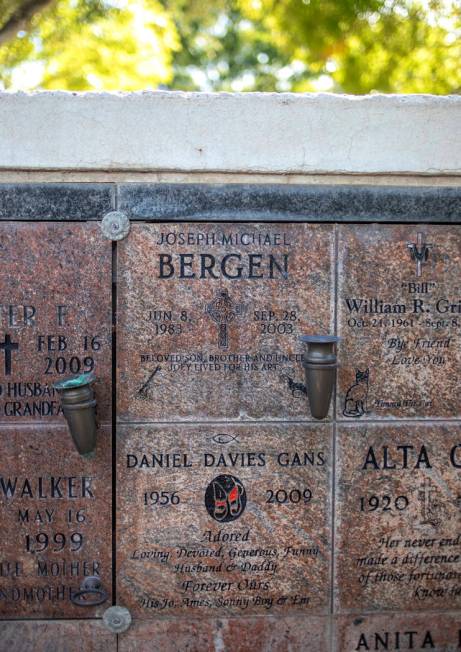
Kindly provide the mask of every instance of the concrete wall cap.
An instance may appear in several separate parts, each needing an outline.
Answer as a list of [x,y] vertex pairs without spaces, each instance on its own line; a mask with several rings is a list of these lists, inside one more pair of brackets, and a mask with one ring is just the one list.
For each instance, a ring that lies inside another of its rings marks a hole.
[[394,174],[461,175],[461,96],[403,95],[380,95],[356,96],[325,94],[257,93],[190,93],[162,91],[127,93],[81,93],[57,91],[26,93],[0,93],[0,169],[51,170],[97,170],[235,172],[297,174]]

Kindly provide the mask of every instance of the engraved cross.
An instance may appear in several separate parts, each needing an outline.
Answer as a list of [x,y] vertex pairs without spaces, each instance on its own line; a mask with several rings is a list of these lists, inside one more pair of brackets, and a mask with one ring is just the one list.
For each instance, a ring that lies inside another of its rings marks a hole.
[[433,519],[431,519],[431,513],[435,511],[435,506],[433,503],[434,497],[437,492],[436,488],[433,486],[430,480],[426,478],[422,485],[421,485],[418,493],[418,497],[421,503],[422,507],[422,525],[427,523],[431,524]]
[[224,349],[228,349],[228,324],[232,322],[236,316],[243,314],[244,307],[243,304],[235,304],[230,297],[227,288],[217,292],[216,297],[206,307],[206,311],[218,326],[218,347]]
[[432,245],[424,242],[424,236],[422,232],[418,232],[417,237],[417,243],[407,243],[407,246],[410,251],[411,257],[416,263],[416,273],[417,277],[421,277],[422,273],[422,266],[428,259],[429,253],[429,249]]
[[12,351],[19,350],[19,344],[12,341],[9,334],[5,334],[5,338],[3,343],[0,343],[0,350],[4,350],[5,360],[5,375],[11,375],[12,367]]

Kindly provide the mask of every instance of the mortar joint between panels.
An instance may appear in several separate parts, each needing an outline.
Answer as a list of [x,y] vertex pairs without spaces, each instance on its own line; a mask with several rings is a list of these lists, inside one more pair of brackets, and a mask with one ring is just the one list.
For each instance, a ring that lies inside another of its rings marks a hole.
[[181,420],[155,421],[151,420],[136,421],[130,420],[125,421],[117,420],[116,423],[117,426],[132,426],[155,425],[165,426],[166,425],[176,425],[185,426],[189,425],[210,426],[249,426],[253,425],[282,426],[286,425],[293,426],[300,425],[319,426],[328,426],[332,427],[335,423],[333,420],[329,421],[299,420],[295,421],[281,420],[277,421],[265,420],[252,420],[238,421],[230,420],[211,421],[205,420],[185,421]]
[[461,425],[461,417],[455,417],[449,418],[447,417],[432,417],[407,418],[387,417],[354,421],[343,419],[337,419],[335,423],[339,426],[349,425],[352,426],[385,425],[392,426],[400,424],[415,424],[413,425],[432,424],[441,425],[448,424]]
[[[322,421],[314,420],[269,420],[265,419],[251,420],[234,420],[230,419],[222,420],[179,420],[174,419],[166,421],[164,420],[125,420],[117,419],[116,425],[121,426],[135,425],[133,426],[146,425],[220,425],[218,426],[227,425],[231,426],[246,425],[272,425],[276,426],[287,425],[336,426],[336,427],[349,426],[354,427],[380,425],[384,426],[407,425],[413,425],[418,426],[426,424],[439,425],[454,425],[461,426],[461,418],[439,418],[427,417],[429,418],[409,419],[378,419],[362,421],[350,421],[335,419]],[[110,421],[107,425],[111,425]]]
[[[13,422],[0,419],[0,428],[4,427],[9,428],[13,428],[15,429],[29,427],[37,427],[50,428],[48,427],[68,428],[68,424],[64,421],[50,421],[46,422],[37,420],[23,421],[19,421]],[[97,421],[97,429],[107,428],[111,428],[114,422],[111,420],[106,421]]]
[[120,191],[121,193],[120,183],[114,182],[112,182],[113,188],[113,204],[114,210],[118,210],[118,209],[120,205]]

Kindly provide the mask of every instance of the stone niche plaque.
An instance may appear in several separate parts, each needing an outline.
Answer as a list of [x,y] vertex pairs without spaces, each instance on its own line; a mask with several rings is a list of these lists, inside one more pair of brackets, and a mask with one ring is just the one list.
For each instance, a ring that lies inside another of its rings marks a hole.
[[31,622],[17,621],[6,621],[0,622],[0,638],[3,651],[10,650],[17,652],[83,652],[114,652],[117,648],[117,636],[108,631],[101,621],[64,620],[56,621],[47,620]]
[[337,608],[342,612],[393,610],[428,610],[457,609],[461,604],[461,426],[453,424],[424,423],[392,425],[344,425],[339,428],[337,444],[336,530],[335,587]]
[[97,224],[1,223],[0,228],[0,421],[12,423],[44,420],[48,422],[63,421],[58,397],[52,386],[53,382],[65,376],[94,370],[97,377],[95,387],[98,403],[98,417],[101,422],[110,422],[111,380],[111,243],[104,239]]
[[232,418],[309,419],[298,335],[332,332],[333,308],[332,274],[333,226],[298,224],[294,225],[202,224],[134,224],[128,237],[120,243],[118,259],[119,374],[118,411],[121,421],[207,420]]
[[117,597],[137,618],[150,619],[160,616],[185,615],[191,617],[284,613],[327,613],[329,606],[330,549],[330,481],[332,432],[330,426],[247,424],[222,427],[175,425],[166,426],[120,426],[118,437]]
[[421,614],[401,612],[397,614],[381,614],[340,617],[336,619],[335,648],[338,652],[383,651],[400,651],[404,650],[446,652],[459,652],[461,645],[461,616],[460,612],[444,613],[436,612]]
[[338,334],[343,338],[339,347],[340,362],[337,413],[339,419],[414,418],[430,417],[441,418],[459,417],[461,413],[461,378],[459,371],[461,360],[460,334],[461,330],[461,226],[403,225],[352,225],[339,227],[338,320]]
[[[98,443],[94,459],[84,459],[75,450],[67,428],[55,425],[46,426],[29,424],[20,426],[2,425],[2,436],[0,440],[0,517],[2,525],[0,564],[0,617],[34,618],[41,617],[59,617],[86,618],[101,614],[110,604],[111,582],[111,429],[103,426],[97,433]],[[71,594],[77,592],[85,576],[99,575],[110,600],[99,607],[81,607],[73,605],[70,600]]]
[[328,618],[319,616],[301,616],[289,617],[267,615],[263,618],[257,616],[198,620],[190,619],[158,619],[154,621],[136,621],[129,630],[119,636],[118,652],[146,652],[152,650],[161,650],[165,652],[227,650],[234,652],[304,652],[326,652],[329,648],[330,635]]

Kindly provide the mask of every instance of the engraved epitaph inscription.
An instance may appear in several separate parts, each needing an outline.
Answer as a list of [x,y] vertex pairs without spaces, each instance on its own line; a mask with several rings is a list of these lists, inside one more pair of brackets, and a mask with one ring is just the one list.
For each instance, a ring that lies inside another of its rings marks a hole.
[[459,371],[461,360],[461,228],[456,226],[351,225],[339,227],[338,332],[342,339],[339,349],[339,361],[337,414],[340,419],[370,419],[384,417],[416,418],[429,417],[442,418],[459,417],[461,413],[461,378]]
[[[244,636],[252,646],[327,650],[331,640],[338,650],[418,649],[453,650],[461,647],[461,621],[447,611],[461,608],[461,424],[461,344],[461,229],[453,225],[159,224],[134,224],[128,237],[117,244],[118,413],[117,489],[117,601],[131,610],[135,626],[119,638],[120,649],[199,647],[233,648]],[[0,618],[95,618],[111,604],[111,432],[107,424],[100,427],[95,459],[82,459],[74,449],[51,383],[66,375],[95,370],[99,423],[110,423],[111,383],[111,246],[95,224],[4,224],[0,226],[0,424],[0,514],[3,530],[0,560]],[[335,447],[332,424],[311,424],[301,361],[300,334],[333,333],[336,315],[340,335]],[[72,605],[70,598],[89,575],[99,575],[110,600],[87,610]],[[332,520],[335,528],[334,578],[332,587]],[[335,514],[332,509],[332,475],[335,479]],[[334,258],[336,230],[338,247],[337,275]],[[42,629],[37,640],[49,644]]]
[[461,477],[461,429],[459,425],[437,425],[427,423],[393,425],[393,427],[345,425],[339,429],[337,446],[336,529],[337,552],[336,563],[336,586],[337,606],[340,611],[369,611],[409,609],[417,611],[460,608],[461,602]]
[[0,226],[0,421],[12,423],[38,421],[63,421],[58,395],[52,387],[53,382],[68,375],[94,370],[98,379],[95,386],[98,398],[98,415],[101,422],[110,422],[111,378],[111,245],[103,238],[97,225],[81,224],[30,224],[4,223]]
[[55,425],[47,426],[29,424],[18,427],[3,425],[0,443],[0,517],[2,525],[2,539],[0,559],[0,613],[2,617],[71,617],[88,618],[100,614],[111,602],[92,608],[74,606],[70,600],[71,594],[77,592],[85,576],[99,575],[110,599],[111,585],[111,479],[110,428],[101,428],[98,433],[98,443],[94,459],[89,460],[81,457],[73,447],[67,428]]
[[0,514],[2,525],[2,540],[0,560],[0,612],[2,617],[93,617],[106,607],[78,608],[69,599],[88,575],[99,575],[108,594],[111,590],[111,526],[110,519],[111,485],[110,428],[100,427],[95,458],[85,461],[76,451],[60,408],[60,402],[51,384],[65,376],[93,370],[98,378],[95,385],[99,423],[110,422],[111,382],[111,245],[102,237],[98,225],[80,224],[25,224],[3,223],[0,228],[0,417],[2,436],[0,443]]
[[186,614],[190,617],[284,613],[326,613],[329,605],[331,428],[327,426],[283,426],[250,424],[245,426],[227,425],[225,431],[203,426],[124,426],[119,428],[118,465],[118,596],[123,603],[140,619]]
[[140,420],[240,418],[264,418],[271,419],[308,418],[308,414],[298,338],[303,333],[331,333],[333,316],[332,269],[333,227],[317,225],[190,224],[182,225],[151,224],[133,226],[129,237],[119,244],[119,385],[118,412],[122,420]]

